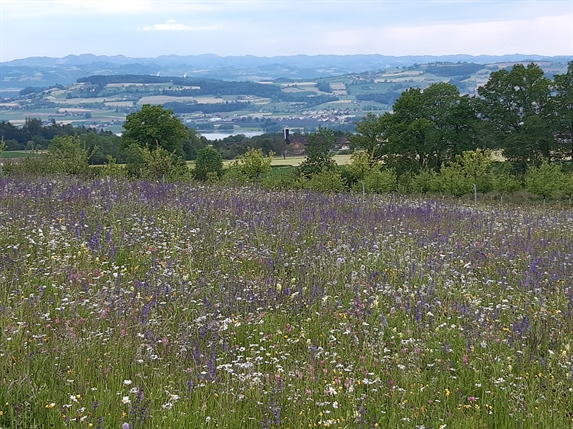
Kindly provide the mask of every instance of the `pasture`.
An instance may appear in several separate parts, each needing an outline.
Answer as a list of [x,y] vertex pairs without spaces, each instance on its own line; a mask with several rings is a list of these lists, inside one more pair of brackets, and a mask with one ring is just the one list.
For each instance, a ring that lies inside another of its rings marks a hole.
[[573,423],[573,213],[569,211],[465,205],[445,200],[300,192],[272,193],[250,188],[105,180],[86,181],[67,177],[44,179],[0,179],[0,399],[1,428],[309,428],[566,428]]
[[3,151],[0,155],[0,159],[15,159],[30,156],[38,152],[33,151],[21,150],[18,150],[14,151]]
[[[291,156],[284,158],[281,156],[274,154],[271,165],[274,167],[284,167],[288,166],[293,167],[299,166],[306,158],[306,156]],[[350,161],[351,155],[334,155],[333,160],[339,165],[347,165]],[[233,160],[224,160],[223,163],[224,167],[228,167]],[[194,161],[193,161],[188,161],[187,163],[192,169],[195,163]]]
[[[301,164],[306,158],[306,156],[296,156],[288,157],[285,159],[275,154],[272,161],[272,166],[297,166]],[[334,155],[333,160],[339,165],[347,165],[350,161],[351,155]]]
[[316,82],[297,82],[295,83],[281,84],[282,92],[287,93],[315,93],[319,94],[323,93],[316,87]]

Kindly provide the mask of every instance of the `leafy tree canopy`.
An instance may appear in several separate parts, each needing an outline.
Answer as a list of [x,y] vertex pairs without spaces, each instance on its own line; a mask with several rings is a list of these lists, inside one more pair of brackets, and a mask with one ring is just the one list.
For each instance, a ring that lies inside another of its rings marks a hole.
[[445,163],[452,162],[462,151],[475,149],[477,143],[475,125],[477,121],[477,115],[469,97],[460,95],[457,87],[448,83],[436,83],[423,90],[419,88],[411,88],[403,92],[394,105],[394,112],[383,116],[377,120],[372,116],[367,115],[357,126],[358,135],[352,140],[373,153],[375,159],[381,157],[383,153],[391,155],[387,161],[401,170],[414,168],[417,164],[418,169],[432,168],[437,170]]
[[368,158],[369,163],[372,164],[382,159],[388,150],[387,146],[389,129],[391,122],[391,114],[387,113],[378,117],[372,113],[369,113],[357,123],[356,129],[356,133],[350,137],[350,141],[355,148],[364,150]]
[[211,173],[221,178],[223,171],[223,163],[221,155],[216,149],[211,146],[207,146],[198,151],[195,166],[194,174],[196,179],[204,181],[208,179]]
[[479,98],[479,111],[489,129],[488,133],[494,142],[495,147],[503,149],[504,156],[511,161],[524,164],[542,159],[550,160],[553,147],[553,141],[547,119],[551,115],[550,111],[551,81],[545,77],[542,69],[537,65],[532,63],[527,66],[516,64],[511,70],[503,69],[492,73],[487,83],[478,89]]
[[326,128],[320,128],[317,132],[310,134],[308,138],[307,157],[299,167],[299,173],[304,176],[309,176],[320,173],[323,169],[333,169],[336,164],[333,159],[333,155],[332,151],[336,143],[337,138],[334,131]]
[[558,149],[573,159],[573,61],[568,64],[568,68],[566,73],[562,75],[556,75],[554,78],[553,89],[556,94],[553,96],[555,112],[553,124],[555,125],[557,141],[559,145]]
[[159,105],[153,105],[145,104],[140,111],[132,113],[127,116],[122,137],[123,143],[126,148],[134,144],[142,148],[146,148],[153,151],[158,148],[162,148],[171,153],[181,156],[183,155],[183,140],[189,137],[189,133],[186,127],[179,119],[175,117],[172,111]]
[[559,165],[555,164],[550,164],[544,161],[539,167],[533,166],[529,168],[525,177],[525,181],[527,190],[536,195],[542,196],[544,200],[559,190],[564,177]]
[[250,148],[247,152],[241,155],[230,164],[230,169],[239,173],[239,175],[248,180],[255,181],[263,174],[269,172],[271,168],[273,153],[271,152],[266,157],[261,149]]

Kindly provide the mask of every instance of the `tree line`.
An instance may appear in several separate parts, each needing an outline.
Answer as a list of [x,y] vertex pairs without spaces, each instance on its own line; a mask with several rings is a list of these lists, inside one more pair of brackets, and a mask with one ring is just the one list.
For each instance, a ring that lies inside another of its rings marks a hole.
[[[153,76],[145,75],[96,75],[78,79],[78,83],[87,83],[99,87],[101,91],[106,85],[113,84],[170,84],[174,86],[189,87],[193,87],[193,89],[165,89],[161,94],[168,95],[187,96],[210,95],[225,95],[248,94],[264,98],[271,98],[275,99],[280,96],[281,88],[277,86],[245,81],[225,81],[213,79],[206,79]],[[94,92],[94,97],[99,95]]]
[[0,137],[4,142],[6,150],[42,150],[46,149],[53,138],[59,136],[64,136],[86,134],[94,131],[88,128],[82,127],[75,127],[70,124],[58,124],[54,121],[44,125],[41,119],[33,118],[27,118],[23,127],[17,127],[9,122],[5,121],[0,122]]
[[[349,136],[354,152],[349,166],[337,166],[332,157],[337,135],[333,130],[323,129],[309,135],[306,160],[297,168],[286,169],[260,170],[254,175],[245,172],[245,165],[270,166],[269,158],[285,149],[281,136],[263,136],[253,139],[237,136],[210,144],[176,118],[173,111],[160,106],[145,105],[141,110],[128,115],[122,136],[115,146],[119,157],[107,154],[108,170],[125,161],[127,168],[120,170],[132,177],[210,180],[253,181],[272,189],[298,188],[335,191],[358,190],[365,192],[438,192],[455,196],[476,192],[496,191],[503,195],[524,188],[545,198],[556,193],[570,196],[571,164],[573,153],[573,61],[565,74],[548,79],[538,65],[518,65],[492,73],[487,83],[479,88],[477,96],[462,95],[454,85],[447,83],[434,84],[425,89],[411,88],[403,92],[393,105],[393,111],[380,115],[368,114],[356,123],[356,132]],[[65,158],[66,149],[92,159],[98,148],[95,142],[80,135],[69,140],[56,136],[52,158]],[[236,159],[231,170],[225,172],[218,165],[222,157]],[[189,159],[196,159],[195,169],[190,170],[184,162]],[[77,160],[69,165],[78,165]]]
[[400,174],[406,171],[417,172],[424,169],[437,171],[453,162],[465,151],[480,149],[489,149],[498,153],[511,165],[515,172],[523,173],[529,165],[539,165],[544,162],[571,160],[573,156],[573,61],[565,74],[549,79],[538,65],[532,63],[528,65],[517,64],[510,69],[502,69],[491,74],[486,84],[478,89],[478,96],[461,95],[457,87],[449,83],[435,83],[425,89],[413,88],[405,90],[393,105],[393,111],[380,115],[369,114],[357,123],[356,134],[351,137],[355,147],[363,149],[369,153],[372,161],[383,161],[386,166],[395,168]]
[[[14,164],[8,163],[0,173],[12,176],[58,174],[140,179],[185,182],[192,180],[214,182],[235,186],[250,184],[269,190],[308,190],[326,192],[399,193],[428,193],[460,197],[473,193],[476,200],[478,191],[483,194],[493,191],[502,199],[523,189],[546,200],[553,196],[569,198],[569,205],[573,197],[573,171],[564,171],[560,164],[543,161],[539,166],[530,165],[521,177],[506,170],[507,163],[495,161],[490,150],[465,151],[453,162],[439,170],[421,170],[416,173],[409,172],[399,175],[394,169],[372,160],[372,154],[364,150],[355,150],[348,164],[339,165],[335,162],[333,149],[340,136],[333,130],[322,128],[308,136],[307,157],[298,167],[272,167],[274,152],[267,147],[249,147],[237,155],[227,168],[223,168],[223,159],[219,148],[209,144],[198,150],[194,165],[190,168],[180,153],[181,148],[177,142],[186,132],[173,117],[158,115],[159,122],[143,124],[139,115],[128,127],[128,136],[121,142],[128,157],[125,166],[119,165],[114,157],[109,156],[106,164],[98,168],[89,167],[88,160],[92,154],[82,143],[80,136],[58,136],[53,139],[46,152]],[[165,125],[162,141],[155,138],[163,132],[158,127]],[[235,136],[238,143],[241,136]],[[167,113],[159,110],[154,113]]]
[[[245,81],[224,81],[213,79],[206,79],[167,77],[142,75],[130,75],[104,76],[96,75],[78,79],[78,82],[94,85],[96,89],[83,95],[95,97],[101,96],[100,92],[109,84],[169,84],[183,88],[170,88],[161,90],[161,94],[169,96],[197,96],[210,95],[221,96],[241,94],[248,94],[252,96],[263,98],[269,98],[274,101],[303,103],[308,108],[340,99],[332,94],[314,94],[302,93],[298,94],[286,93],[278,86]],[[193,103],[181,103],[172,103],[169,108],[177,112],[187,113],[199,110],[198,106]],[[245,105],[240,102],[234,104],[228,103],[223,111],[234,111],[243,109]],[[328,83],[318,84],[318,86],[327,92],[332,92]],[[204,104],[202,108],[207,110],[214,108]],[[217,109],[222,105],[216,104]]]

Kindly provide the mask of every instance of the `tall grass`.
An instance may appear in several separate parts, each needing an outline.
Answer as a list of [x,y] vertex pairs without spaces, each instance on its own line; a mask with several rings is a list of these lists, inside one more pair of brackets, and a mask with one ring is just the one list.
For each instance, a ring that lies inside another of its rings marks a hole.
[[293,192],[266,192],[252,189],[112,180],[36,179],[0,179],[0,428],[181,428],[185,427],[254,428],[332,427],[337,428],[566,428],[573,423],[573,250],[572,211],[479,207],[434,200]]

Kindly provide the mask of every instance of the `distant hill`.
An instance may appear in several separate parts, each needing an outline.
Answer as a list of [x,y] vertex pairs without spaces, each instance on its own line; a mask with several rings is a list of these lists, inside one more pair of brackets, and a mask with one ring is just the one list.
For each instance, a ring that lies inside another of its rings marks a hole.
[[274,80],[280,78],[300,80],[339,76],[346,74],[378,70],[394,67],[409,67],[416,64],[438,63],[442,62],[487,64],[523,61],[546,61],[554,63],[564,63],[573,60],[573,57],[552,57],[518,54],[499,56],[474,56],[468,55],[426,56],[343,55],[318,55],[314,56],[302,55],[267,57],[245,56],[233,56],[223,57],[211,54],[188,56],[167,55],[154,58],[131,58],[120,55],[116,56],[98,56],[90,54],[70,55],[62,58],[32,57],[0,63],[0,92],[31,87],[48,87],[58,84],[64,85],[75,83],[79,78],[96,75],[154,75],[200,77],[232,81],[257,81]]
[[189,126],[202,132],[225,131],[241,134],[254,131],[279,132],[285,127],[308,130],[324,126],[343,131],[353,131],[356,120],[366,114],[390,111],[405,89],[415,87],[423,89],[435,83],[451,83],[463,94],[474,95],[488,80],[492,72],[519,63],[536,62],[548,76],[566,73],[569,57],[543,58],[536,56],[472,57],[466,55],[431,57],[337,56],[303,56],[266,58],[252,57],[219,57],[212,55],[189,57],[168,56],[151,59],[132,59],[121,56],[109,57],[83,55],[61,58],[31,58],[2,64],[0,68],[4,90],[0,89],[0,122],[7,121],[20,126],[31,116],[47,123],[70,124],[121,133],[123,123],[127,115],[138,110],[145,104],[160,104],[171,110]]

